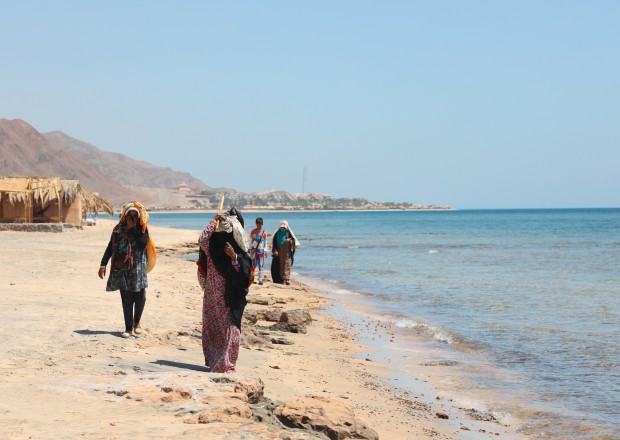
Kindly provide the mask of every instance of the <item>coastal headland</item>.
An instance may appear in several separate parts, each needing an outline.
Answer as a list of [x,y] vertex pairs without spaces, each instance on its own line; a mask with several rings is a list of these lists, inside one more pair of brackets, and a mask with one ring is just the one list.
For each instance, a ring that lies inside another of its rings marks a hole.
[[[85,438],[89,439],[154,438],[259,439],[408,439],[431,438],[449,439],[518,438],[512,427],[470,417],[443,398],[418,390],[398,390],[387,385],[384,378],[390,374],[389,367],[372,360],[350,327],[326,313],[336,300],[321,291],[295,281],[289,286],[270,284],[251,286],[242,331],[242,345],[236,374],[214,374],[205,370],[200,339],[202,292],[197,284],[195,262],[182,256],[196,252],[198,231],[150,227],[158,252],[158,264],[150,275],[143,323],[145,333],[122,340],[122,310],[118,292],[105,292],[105,281],[97,277],[99,262],[115,222],[102,219],[97,226],[67,230],[63,233],[0,231],[0,308],[1,351],[0,368],[0,429],[6,439]],[[389,338],[382,329],[376,329],[378,339]]]

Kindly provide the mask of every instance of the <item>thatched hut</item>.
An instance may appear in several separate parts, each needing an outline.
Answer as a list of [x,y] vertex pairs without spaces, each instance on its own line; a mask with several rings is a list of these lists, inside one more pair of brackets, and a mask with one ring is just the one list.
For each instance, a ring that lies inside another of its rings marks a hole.
[[113,215],[113,209],[111,204],[96,194],[81,188],[78,180],[40,177],[0,177],[0,222],[9,223],[45,223],[56,222],[72,224],[77,227],[82,227],[82,220],[88,212],[98,213],[105,212]]

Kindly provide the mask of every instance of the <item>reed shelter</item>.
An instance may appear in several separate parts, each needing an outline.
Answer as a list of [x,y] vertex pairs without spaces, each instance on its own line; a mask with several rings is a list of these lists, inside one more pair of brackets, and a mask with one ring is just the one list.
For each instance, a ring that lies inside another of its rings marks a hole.
[[0,223],[63,223],[70,224],[81,228],[83,220],[88,212],[114,214],[112,205],[100,196],[81,187],[79,180],[53,177],[0,177]]

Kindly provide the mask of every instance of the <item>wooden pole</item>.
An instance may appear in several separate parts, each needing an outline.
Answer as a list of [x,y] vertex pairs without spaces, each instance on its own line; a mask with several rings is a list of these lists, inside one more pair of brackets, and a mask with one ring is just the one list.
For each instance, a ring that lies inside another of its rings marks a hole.
[[[221,214],[222,212],[224,201],[225,196],[223,195],[222,194],[221,200],[218,211],[218,214]],[[219,226],[219,220],[218,218],[216,225],[216,230]]]

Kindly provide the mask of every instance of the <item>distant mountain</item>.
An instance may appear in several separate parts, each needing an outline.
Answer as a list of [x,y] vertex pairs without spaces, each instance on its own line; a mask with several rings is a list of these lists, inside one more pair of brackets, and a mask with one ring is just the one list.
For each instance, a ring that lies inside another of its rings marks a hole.
[[42,134],[45,138],[65,151],[74,155],[89,163],[110,178],[127,185],[154,188],[174,188],[183,182],[195,190],[200,191],[210,188],[187,172],[179,172],[167,167],[159,167],[144,161],[136,160],[122,154],[105,152],[92,145],[74,138],[60,131],[54,131]]
[[21,120],[12,120],[0,119],[0,176],[29,176],[60,177],[70,179],[79,179],[82,186],[88,190],[98,192],[104,197],[110,199],[117,194],[127,193],[127,188],[103,174],[89,163],[74,155],[63,150],[48,140],[30,125]]
[[105,152],[94,146],[58,131],[42,134],[24,121],[0,119],[0,176],[37,176],[79,179],[83,187],[99,194],[111,202],[118,209],[124,203],[131,200],[139,200],[149,209],[190,209],[194,208],[213,209],[218,206],[223,194],[226,198],[226,206],[235,206],[241,209],[450,209],[446,207],[413,205],[409,203],[375,203],[363,198],[334,198],[328,195],[312,193],[302,194],[273,189],[249,194],[238,192],[234,189],[210,187],[188,173],[158,166],[117,153]]
[[96,192],[113,203],[117,207],[129,200],[140,200],[145,206],[171,209],[182,207],[194,207],[187,199],[188,192],[179,190],[178,186],[184,183],[193,191],[210,190],[209,186],[187,173],[177,171],[130,158],[121,154],[105,152],[92,145],[71,137],[59,131],[42,134],[23,120],[14,120],[0,119],[0,176],[46,176],[79,179],[84,188]]

